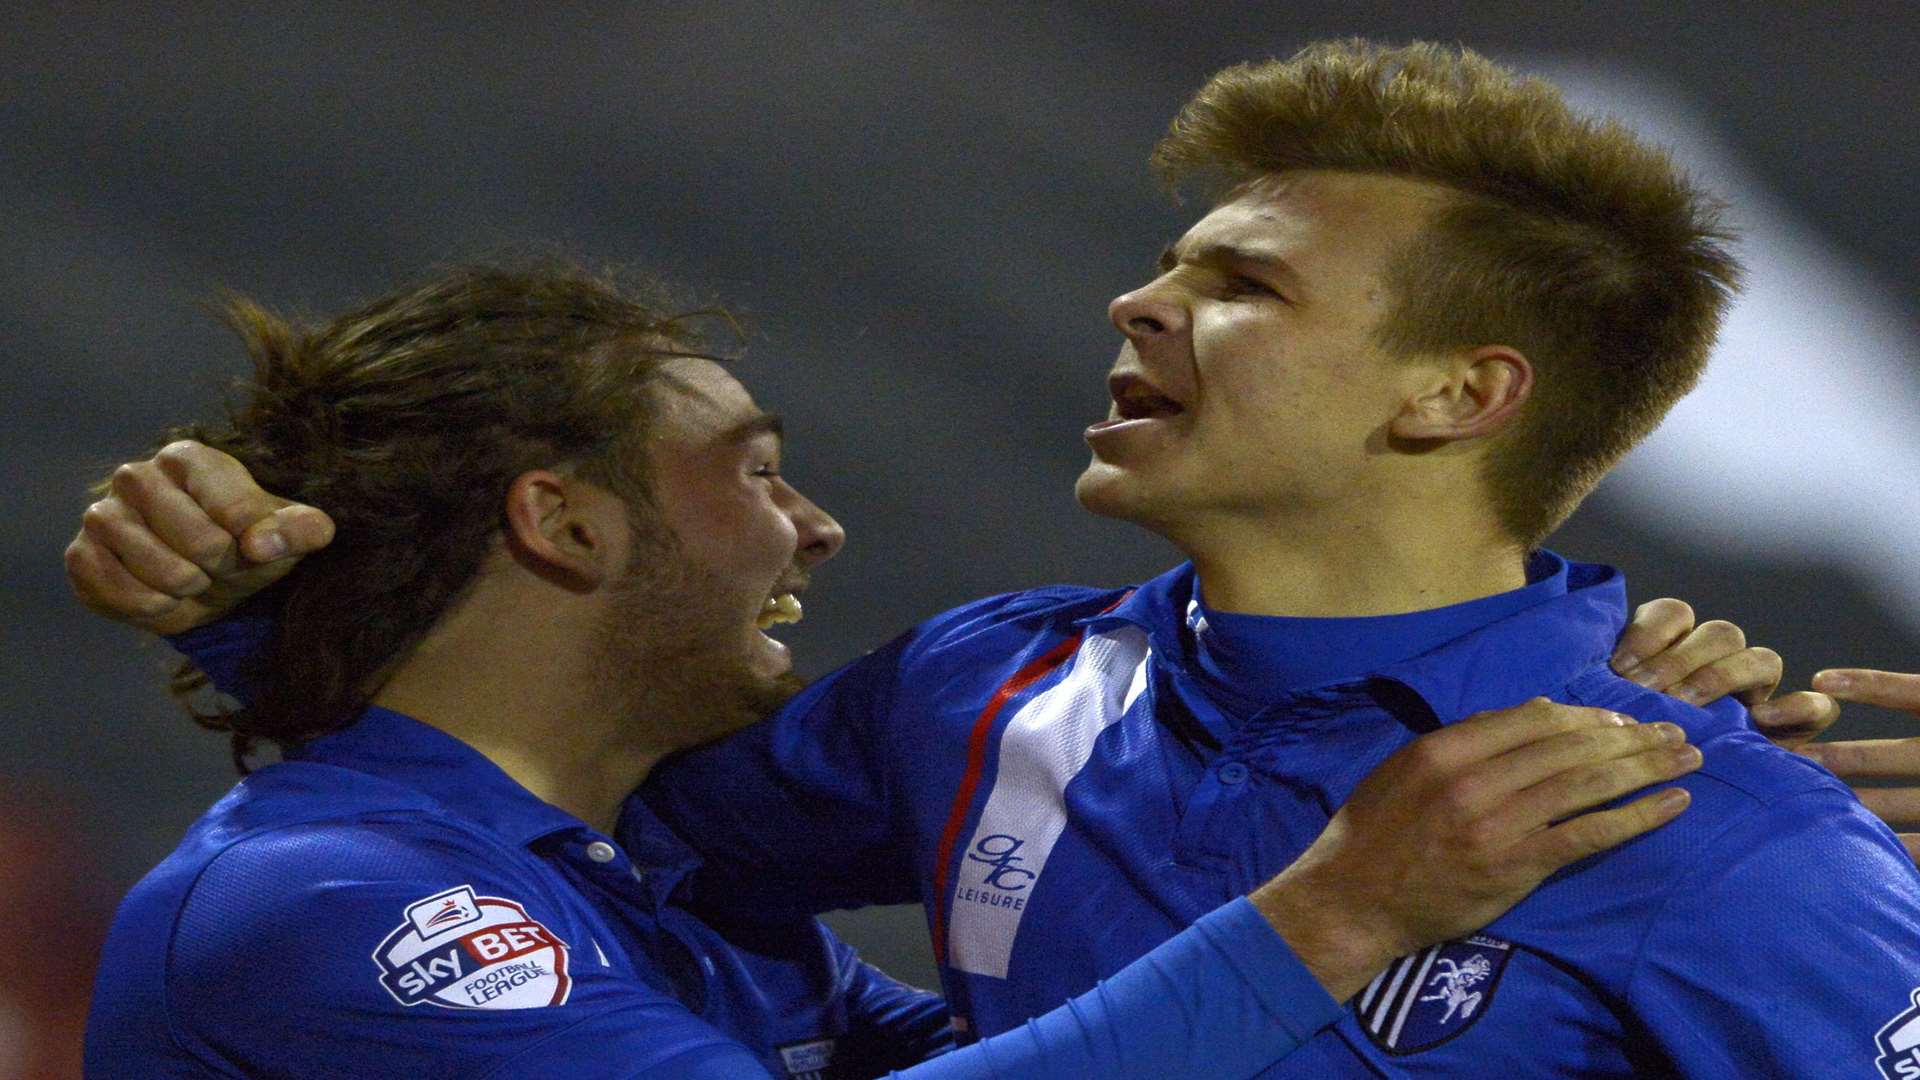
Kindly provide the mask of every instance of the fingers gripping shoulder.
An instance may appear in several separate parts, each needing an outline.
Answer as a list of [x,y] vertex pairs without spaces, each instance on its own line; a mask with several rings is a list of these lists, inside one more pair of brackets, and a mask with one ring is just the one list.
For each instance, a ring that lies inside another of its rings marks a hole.
[[1674,827],[1681,834],[1696,834],[1701,830],[1717,831],[1730,822],[1742,820],[1764,807],[1811,792],[1827,791],[1850,802],[1855,801],[1845,785],[1803,757],[1773,744],[1756,731],[1743,706],[1727,698],[1696,707],[1627,681],[1602,667],[1583,674],[1569,687],[1569,700],[1615,710],[1645,723],[1665,722],[1678,726],[1701,755],[1700,768],[1675,782],[1696,797],[1693,805]]

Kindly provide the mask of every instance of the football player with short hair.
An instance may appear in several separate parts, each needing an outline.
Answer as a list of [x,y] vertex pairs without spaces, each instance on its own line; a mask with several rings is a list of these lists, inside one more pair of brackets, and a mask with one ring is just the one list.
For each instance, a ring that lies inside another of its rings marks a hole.
[[[1398,949],[1442,940],[1483,923],[1559,867],[1672,819],[1686,799],[1657,796],[1559,821],[1698,764],[1672,725],[1635,725],[1608,711],[1536,704],[1444,731],[1387,764],[1300,873],[1256,886],[1080,1000],[988,1043],[955,1051],[944,1003],[868,968],[811,916],[778,913],[716,925],[688,911],[682,894],[700,859],[629,794],[664,756],[759,720],[797,690],[787,650],[762,630],[796,613],[811,570],[841,547],[841,527],[780,476],[781,424],[701,348],[696,322],[656,287],[553,266],[456,268],[315,327],[294,326],[243,300],[227,309],[256,369],[225,422],[190,428],[155,464],[122,468],[86,528],[121,541],[119,570],[210,599],[199,583],[238,592],[241,577],[162,557],[161,536],[217,565],[234,545],[177,517],[196,497],[227,513],[218,477],[251,474],[331,515],[293,514],[290,529],[323,546],[234,617],[182,642],[191,652],[245,639],[248,662],[223,674],[245,704],[198,717],[231,737],[243,773],[266,742],[286,759],[251,772],[125,900],[104,953],[87,1040],[87,1072],[99,1077],[413,1075],[695,1078],[868,1076],[897,1067],[924,1078],[1245,1075],[1285,1055]],[[1327,929],[1369,903],[1357,868],[1396,867],[1410,892],[1345,936]],[[1480,843],[1453,841],[1435,803],[1482,827]],[[176,467],[193,479],[180,491],[162,481]],[[151,525],[145,552],[123,545]]]
[[[1201,181],[1212,205],[1164,255],[1154,278],[1110,305],[1122,344],[1109,379],[1112,411],[1085,432],[1093,456],[1076,489],[1083,506],[1168,537],[1191,561],[1135,589],[1048,588],[995,597],[943,614],[808,689],[777,717],[655,774],[647,801],[707,855],[697,903],[795,904],[801,911],[913,898],[925,903],[951,1009],[969,1035],[991,1035],[1093,983],[1250,884],[1313,859],[1307,847],[1384,756],[1468,714],[1540,695],[1682,726],[1705,760],[1679,783],[1695,801],[1674,825],[1570,868],[1474,935],[1405,954],[1351,999],[1346,1015],[1272,1070],[1274,1076],[1882,1076],[1874,1033],[1908,1008],[1920,979],[1920,875],[1894,836],[1832,774],[1760,737],[1737,704],[1663,697],[1607,667],[1626,609],[1623,576],[1538,549],[1542,540],[1698,378],[1740,273],[1712,199],[1621,124],[1575,114],[1553,88],[1459,48],[1346,41],[1220,72],[1182,108],[1153,158],[1170,181]],[[1373,895],[1400,896],[1405,886],[1382,874]]]
[[[992,598],[941,615],[803,691],[772,719],[652,771],[642,797],[704,856],[681,897],[713,921],[750,920],[874,902],[923,901],[957,1028],[965,1039],[996,1035],[1088,988],[1282,870],[1311,880],[1329,869],[1316,839],[1346,832],[1341,815],[1376,804],[1363,778],[1398,753],[1478,712],[1542,696],[1685,728],[1706,764],[1679,782],[1694,805],[1676,824],[1572,866],[1476,933],[1407,951],[1352,996],[1345,1015],[1275,1067],[1272,1075],[1875,1075],[1874,1031],[1906,1007],[1920,945],[1915,869],[1895,840],[1831,775],[1759,738],[1738,706],[1701,692],[1686,703],[1651,692],[1646,664],[1608,668],[1626,612],[1622,575],[1536,549],[1540,541],[1697,378],[1738,272],[1709,202],[1659,153],[1616,124],[1576,116],[1550,88],[1460,49],[1339,42],[1220,73],[1182,112],[1155,158],[1171,177],[1210,179],[1213,208],[1165,254],[1157,277],[1111,306],[1124,345],[1109,381],[1113,411],[1086,432],[1094,457],[1077,488],[1082,505],[1170,537],[1191,561],[1133,590],[1052,587]],[[1308,968],[1382,939],[1376,917],[1443,899],[1383,862],[1338,871],[1369,903],[1337,913],[1281,899],[1269,914]],[[1440,802],[1401,823],[1438,825],[1437,851],[1513,838]],[[187,644],[229,686],[259,636],[239,631]],[[121,578],[91,595],[109,610],[141,590]],[[275,533],[250,515],[223,523],[234,536]],[[179,597],[146,581],[156,613]]]

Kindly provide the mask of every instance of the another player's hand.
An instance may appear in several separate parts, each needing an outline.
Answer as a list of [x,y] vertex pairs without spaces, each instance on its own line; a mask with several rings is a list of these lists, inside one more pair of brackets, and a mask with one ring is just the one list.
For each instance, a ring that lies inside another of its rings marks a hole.
[[85,510],[80,531],[64,553],[69,583],[81,602],[94,612],[162,634],[177,633],[215,620],[247,598],[286,574],[303,556],[328,544],[333,536],[333,521],[321,511],[265,493],[235,458],[199,443],[184,440],[170,444],[149,460],[122,465],[112,474],[107,495]]
[[1695,625],[1695,614],[1689,605],[1677,599],[1661,598],[1639,606],[1616,646],[1611,666],[1624,677],[1697,706],[1731,695],[1747,706],[1758,730],[1773,742],[1794,750],[1830,727],[1840,717],[1839,705],[1828,694],[1802,691],[1773,698],[1783,674],[1783,661],[1775,650],[1747,644],[1743,630],[1731,622],[1718,619]]
[[1700,754],[1671,723],[1639,724],[1605,710],[1568,706],[1537,699],[1513,708],[1471,717],[1420,738],[1388,759],[1358,786],[1310,849],[1250,897],[1335,999],[1345,1001],[1393,958],[1481,929],[1565,865],[1624,842],[1673,819],[1690,801],[1685,789],[1667,788],[1611,809],[1581,812],[1698,768]]
[[[1800,751],[1851,784],[1882,781],[1896,786],[1854,788],[1864,805],[1894,829],[1912,857],[1920,861],[1920,808],[1920,737],[1829,742],[1800,747]],[[1920,717],[1920,676],[1865,669],[1830,669],[1814,675],[1813,685],[1838,699],[1902,710]]]

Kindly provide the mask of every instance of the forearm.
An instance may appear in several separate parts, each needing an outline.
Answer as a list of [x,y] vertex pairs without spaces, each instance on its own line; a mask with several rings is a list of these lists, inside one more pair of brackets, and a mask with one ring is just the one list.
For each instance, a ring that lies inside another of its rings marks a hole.
[[1327,995],[1343,1002],[1351,997],[1400,954],[1392,947],[1382,945],[1384,936],[1367,931],[1352,904],[1332,904],[1293,883],[1285,873],[1252,892],[1247,899],[1294,953]]
[[1156,1080],[1190,1076],[1211,1078],[1249,1076],[1290,1053],[1313,1032],[1338,1018],[1341,1009],[1252,904],[1242,899],[1226,905],[1086,993],[1018,1028],[896,1074],[899,1080],[971,1080],[1005,1076],[1032,1080],[1094,1076]]

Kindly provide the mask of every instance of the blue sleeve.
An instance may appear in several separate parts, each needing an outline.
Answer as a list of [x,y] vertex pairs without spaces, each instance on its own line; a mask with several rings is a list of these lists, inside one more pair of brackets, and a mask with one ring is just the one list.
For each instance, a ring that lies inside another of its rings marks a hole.
[[1288,1054],[1318,1029],[1337,1020],[1342,1012],[1248,900],[1240,899],[1222,907],[1086,993],[1027,1024],[894,1075],[901,1080],[1045,1080],[1095,1077],[1170,1080],[1183,1077],[1225,1078],[1251,1076]]
[[902,845],[891,781],[888,724],[897,676],[912,639],[905,636],[809,685],[775,716],[716,743],[668,759],[654,770],[637,795],[678,835],[701,854],[704,865],[687,886],[688,905],[707,914],[752,917],[807,915],[868,904],[918,902],[911,854]]
[[341,824],[281,828],[234,844],[207,865],[177,910],[164,968],[165,1019],[178,1046],[218,1075],[269,1076],[631,1077],[764,1076],[759,1059],[640,975],[601,963],[588,926],[572,924],[541,883],[495,867],[508,862],[454,831],[420,830],[385,820],[376,827]]
[[168,643],[184,655],[207,676],[215,689],[245,704],[251,701],[254,689],[248,683],[246,670],[248,662],[265,643],[273,625],[271,617],[255,614],[236,614],[167,638]]
[[917,1063],[953,1049],[955,1042],[949,1011],[942,996],[903,984],[858,959],[851,948],[841,943],[847,977],[842,999],[846,1002],[849,1030],[845,1040],[847,1056],[863,1065],[864,1074],[871,1075]]
[[[1157,1080],[1206,1080],[1250,1076],[1284,1057],[1316,1030],[1339,1019],[1341,1011],[1250,903],[1242,899],[1222,907],[1085,994],[1019,1028],[890,1074],[896,1080]],[[631,1073],[632,1080],[744,1080],[767,1075],[749,1054],[727,1059],[704,1047],[652,1063]],[[559,1077],[586,1075],[569,1069],[553,1055],[530,1052],[487,1077]],[[618,1016],[567,1033],[564,1043],[621,1038]],[[904,1000],[889,992],[882,995],[899,1004]]]
[[1920,1014],[1920,879],[1910,858],[1888,830],[1845,791],[1825,787],[1776,802],[1740,820],[1712,845],[1710,861],[1678,884],[1642,944],[1628,989],[1633,1012],[1679,1073],[1691,1076],[1812,1076],[1874,1080],[1920,1076],[1920,1050],[1893,1054],[1876,1040]]
[[[1050,647],[1058,617],[1034,617],[1064,607],[1097,611],[1117,594],[1090,589],[1054,588],[1002,594],[949,610],[807,687],[774,717],[725,739],[667,760],[650,775],[638,796],[703,857],[705,866],[690,885],[693,906],[703,911],[751,918],[758,912],[790,917],[873,904],[919,902],[908,800],[925,788],[930,769],[965,766],[967,733],[987,695],[974,696],[985,673],[1017,660],[1023,651]],[[909,752],[903,745],[908,735],[924,744],[929,732],[959,736],[941,749],[943,761],[929,763],[925,747]]]

